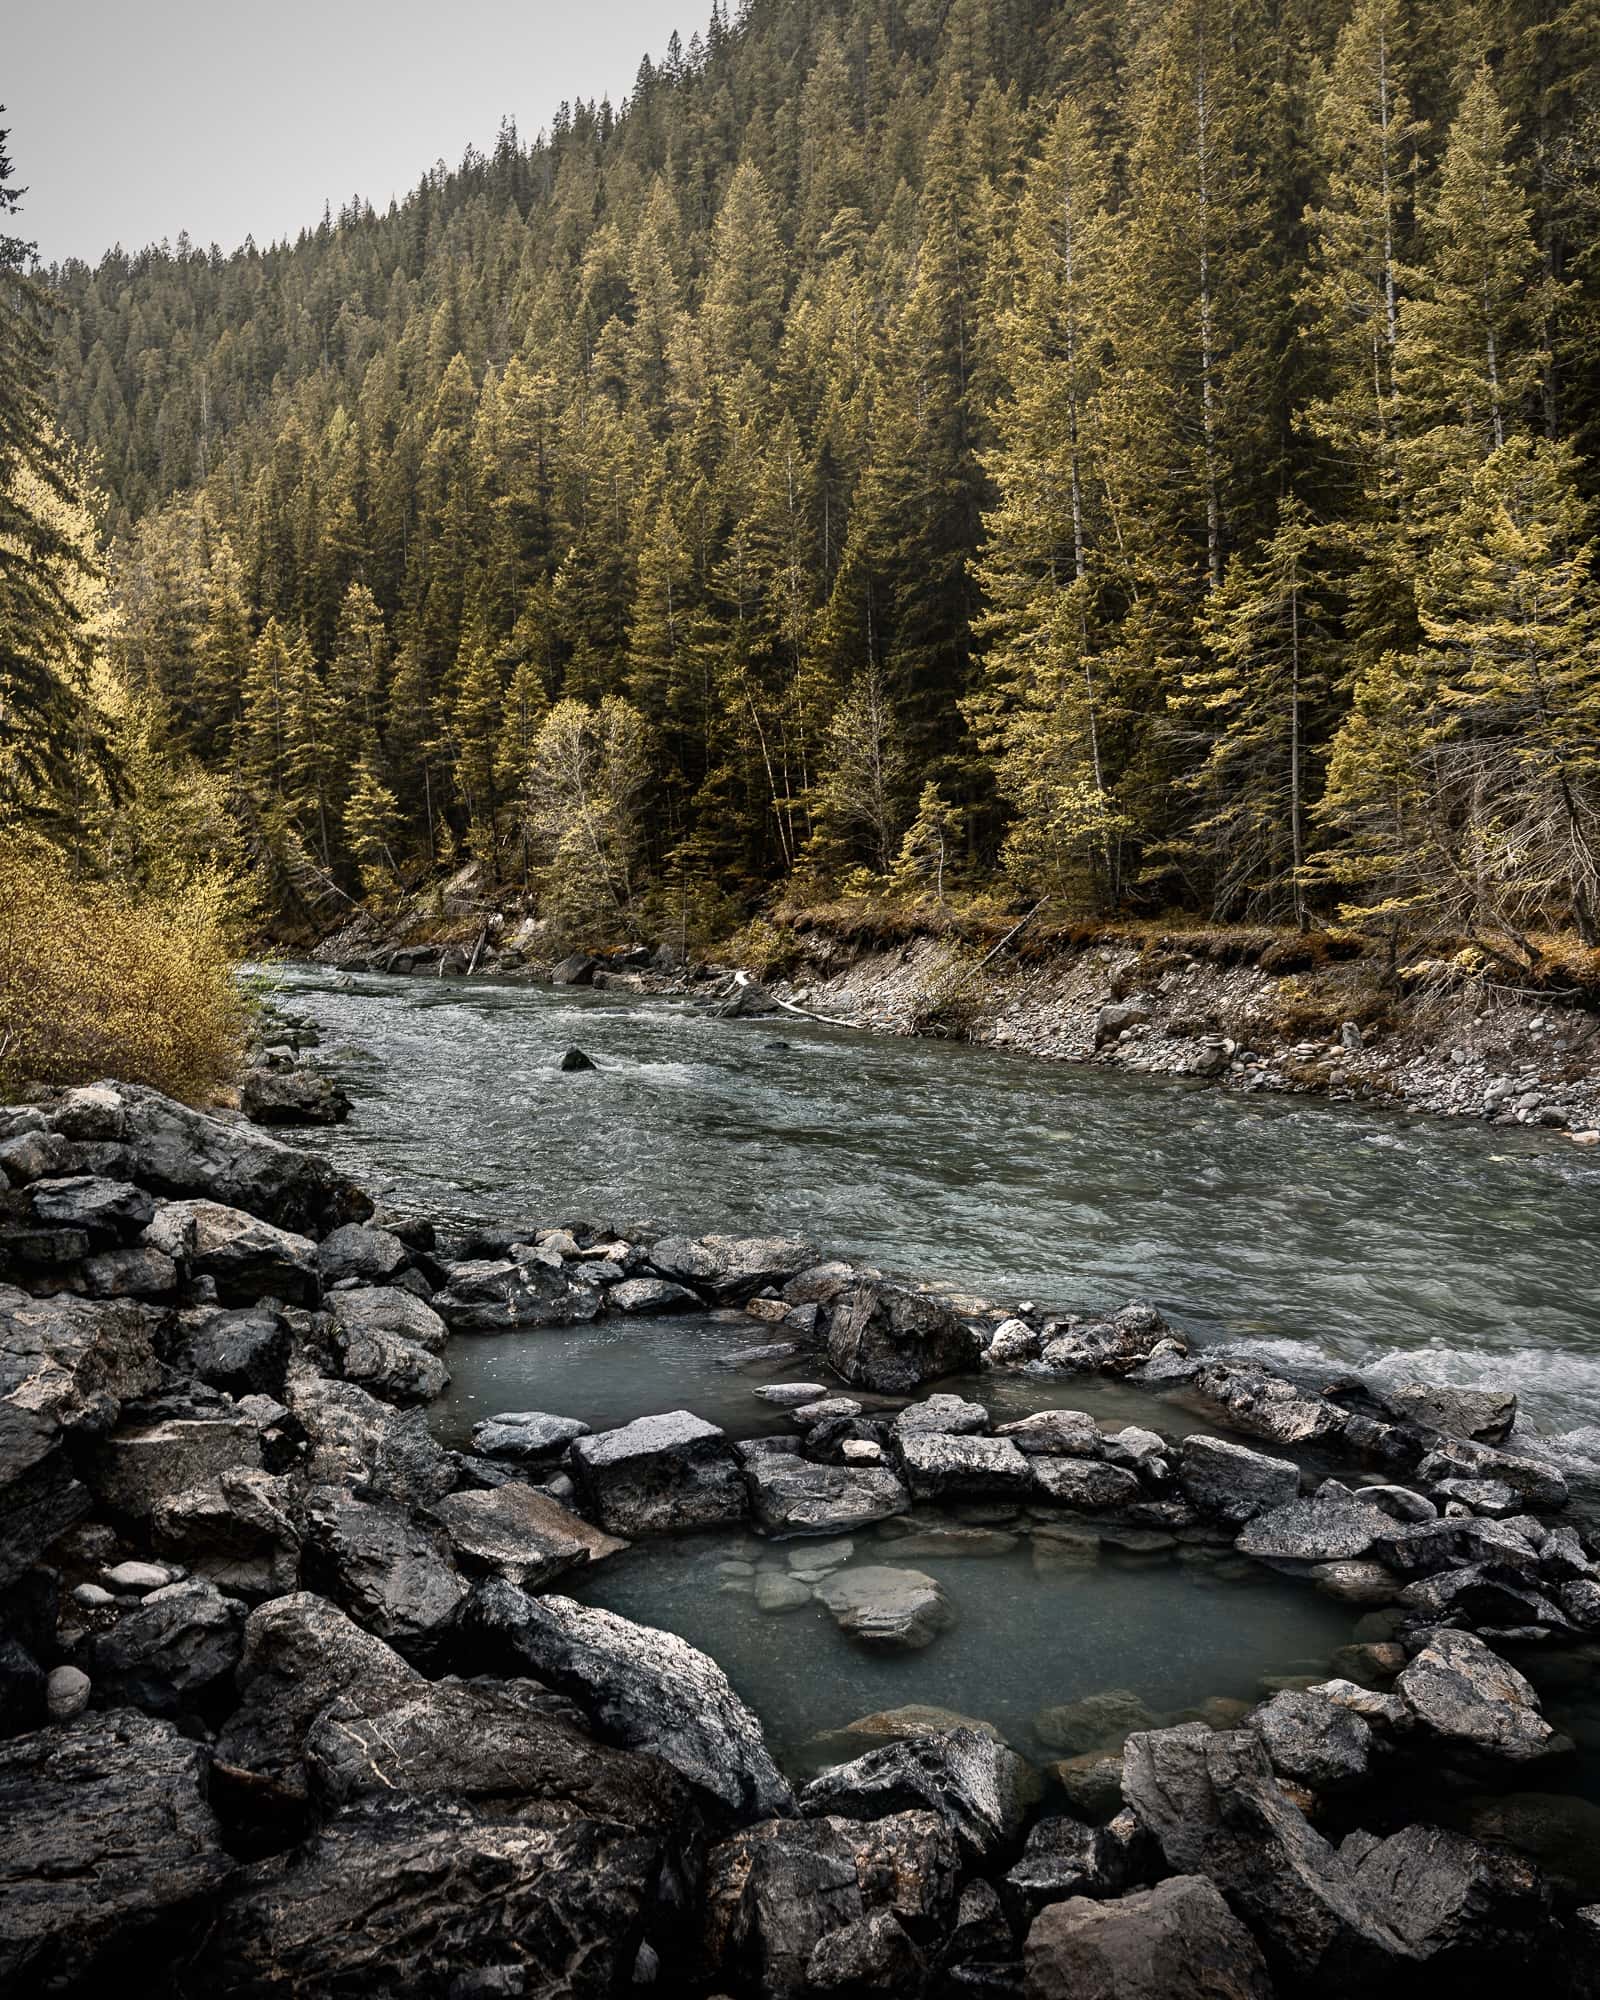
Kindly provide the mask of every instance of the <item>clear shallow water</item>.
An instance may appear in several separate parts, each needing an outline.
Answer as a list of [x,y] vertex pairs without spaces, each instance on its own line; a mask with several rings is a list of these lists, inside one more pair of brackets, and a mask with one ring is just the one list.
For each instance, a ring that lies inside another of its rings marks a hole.
[[[983,1293],[1091,1310],[1149,1297],[1190,1333],[1278,1359],[1513,1386],[1545,1430],[1600,1420],[1600,1166],[1558,1139],[1288,1098],[1246,1097],[960,1046],[872,1036],[796,1020],[713,1021],[679,1003],[511,985],[360,976],[344,988],[327,968],[274,967],[283,1003],[316,1019],[358,1105],[350,1124],[317,1139],[369,1184],[438,1213],[515,1220],[597,1215],[706,1230],[802,1232],[826,1249]],[[552,1058],[576,1042],[600,1064],[599,1074],[557,1074]]]
[[860,1751],[813,1745],[813,1739],[875,1711],[914,1702],[939,1706],[994,1724],[1022,1754],[1042,1762],[1064,1755],[1034,1735],[1037,1710],[1112,1688],[1130,1688],[1161,1718],[1215,1696],[1259,1700],[1263,1674],[1326,1673],[1330,1651],[1349,1641],[1354,1617],[1309,1591],[1288,1589],[1260,1574],[1230,1583],[1173,1561],[1120,1561],[1109,1556],[1089,1570],[1035,1564],[1026,1538],[1013,1553],[952,1559],[896,1555],[896,1541],[856,1535],[852,1564],[883,1563],[913,1568],[937,1579],[955,1608],[955,1623],[919,1652],[873,1653],[842,1634],[819,1603],[773,1615],[717,1569],[728,1558],[785,1571],[794,1542],[774,1545],[733,1533],[654,1543],[606,1563],[573,1594],[651,1625],[667,1626],[714,1656],[739,1691],[759,1709],[776,1756],[800,1772]]

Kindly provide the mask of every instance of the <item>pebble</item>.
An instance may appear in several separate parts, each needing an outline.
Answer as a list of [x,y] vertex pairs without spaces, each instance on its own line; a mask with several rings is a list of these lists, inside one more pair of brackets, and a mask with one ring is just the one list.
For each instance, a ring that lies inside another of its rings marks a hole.
[[869,1439],[848,1439],[843,1442],[842,1451],[845,1462],[855,1464],[873,1464],[881,1462],[884,1453],[878,1443]]
[[763,1400],[782,1408],[813,1404],[826,1397],[827,1390],[824,1384],[803,1382],[771,1384],[756,1388],[754,1393]]
[[46,1681],[46,1707],[52,1720],[64,1722],[83,1712],[88,1706],[91,1689],[90,1677],[75,1666],[61,1665],[52,1670]]
[[177,1579],[181,1572],[158,1565],[129,1559],[103,1572],[106,1582],[116,1590],[144,1592],[160,1588]]
[[72,1593],[73,1600],[81,1606],[91,1609],[102,1608],[116,1602],[113,1593],[99,1585],[85,1582],[75,1587]]

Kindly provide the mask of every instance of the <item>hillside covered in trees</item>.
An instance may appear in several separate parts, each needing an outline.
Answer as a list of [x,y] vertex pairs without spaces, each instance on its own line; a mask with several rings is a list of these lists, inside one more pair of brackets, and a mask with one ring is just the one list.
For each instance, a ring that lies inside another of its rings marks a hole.
[[1546,930],[1600,944],[1600,605],[1592,517],[1600,471],[1600,8],[1571,0],[756,0],[641,70],[628,104],[566,107],[531,146],[512,132],[381,215],[357,201],[290,244],[224,256],[180,244],[48,272],[59,421],[107,490],[120,680],[224,799],[234,838],[301,916],[415,883],[469,853],[572,927],[625,932],[669,908],[725,925],[769,895],[985,887],[1088,912],[1191,910],[1222,921],[1361,920],[1397,940],[1452,938],[1518,957]]

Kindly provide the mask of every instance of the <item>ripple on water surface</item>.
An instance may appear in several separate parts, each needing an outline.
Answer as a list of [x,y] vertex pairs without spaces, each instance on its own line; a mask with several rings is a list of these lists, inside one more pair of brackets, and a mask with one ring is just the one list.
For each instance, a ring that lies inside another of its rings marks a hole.
[[[793,1020],[712,1021],[682,1004],[509,985],[363,977],[341,987],[323,967],[274,968],[285,1002],[315,1017],[358,1099],[352,1124],[317,1140],[370,1182],[437,1211],[516,1220],[596,1213],[704,1230],[801,1230],[823,1247],[959,1286],[1095,1311],[1147,1296],[1192,1333],[1309,1364],[1325,1359],[1515,1387],[1545,1429],[1600,1418],[1599,1167],[1555,1139],[1287,1098],[1245,1097],[986,1050],[873,1036]],[[550,1064],[572,1042],[596,1058],[598,1074],[562,1076]]]

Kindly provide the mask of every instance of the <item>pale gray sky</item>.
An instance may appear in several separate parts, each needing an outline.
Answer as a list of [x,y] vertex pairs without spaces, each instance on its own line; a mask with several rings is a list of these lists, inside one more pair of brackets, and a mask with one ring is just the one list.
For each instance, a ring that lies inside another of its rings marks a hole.
[[530,139],[564,99],[626,96],[644,52],[659,58],[674,27],[686,43],[709,16],[710,0],[9,0],[0,83],[16,178],[30,190],[15,226],[50,261],[74,255],[93,261],[114,242],[132,250],[187,229],[196,242],[233,248],[250,233],[262,244],[318,221],[325,198],[339,204],[358,192],[380,208],[412,187],[437,158],[456,165],[469,141],[488,150],[505,113]]

